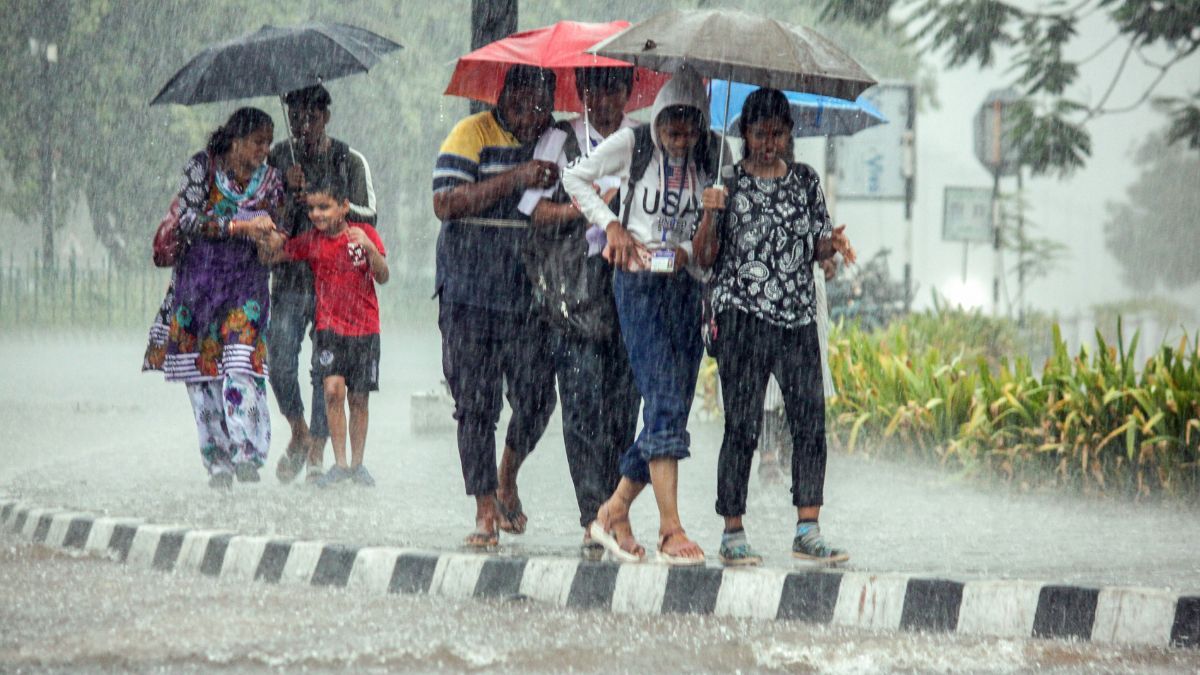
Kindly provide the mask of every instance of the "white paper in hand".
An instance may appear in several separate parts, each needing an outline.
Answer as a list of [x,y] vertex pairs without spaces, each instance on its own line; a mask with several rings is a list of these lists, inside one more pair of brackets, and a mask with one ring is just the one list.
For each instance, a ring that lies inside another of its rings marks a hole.
[[[566,158],[563,152],[563,146],[567,137],[566,132],[555,128],[549,128],[540,137],[533,153],[533,159],[553,162],[561,166],[566,165]],[[549,188],[530,188],[525,191],[518,205],[519,211],[526,215],[531,215],[537,204],[541,199],[550,197],[553,193],[553,187]]]

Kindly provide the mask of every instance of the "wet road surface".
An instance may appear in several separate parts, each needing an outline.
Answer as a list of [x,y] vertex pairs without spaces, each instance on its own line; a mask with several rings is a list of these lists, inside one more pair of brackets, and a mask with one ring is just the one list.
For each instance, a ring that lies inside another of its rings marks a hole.
[[[271,457],[259,485],[238,485],[229,495],[211,492],[200,463],[190,409],[182,386],[162,383],[160,375],[138,373],[144,340],[138,333],[38,337],[0,336],[0,426],[7,434],[0,456],[0,492],[40,505],[143,518],[158,523],[359,544],[454,550],[473,522],[473,501],[464,495],[453,430],[425,436],[410,432],[410,394],[435,388],[440,379],[440,346],[437,331],[393,330],[384,333],[381,391],[372,396],[366,463],[380,484],[373,491],[351,488],[320,492],[299,484],[281,487],[273,477],[274,462],[289,437],[286,422],[276,412]],[[822,524],[829,541],[852,552],[848,569],[940,575],[956,579],[1017,578],[1067,583],[1147,586],[1186,592],[1200,592],[1200,529],[1196,509],[1169,504],[1137,504],[1122,500],[1020,493],[1005,486],[982,486],[933,469],[836,454],[830,458]],[[582,533],[564,455],[560,420],[556,412],[547,434],[523,469],[520,489],[531,522],[526,536],[502,538],[503,555],[575,555]],[[681,511],[685,525],[714,560],[722,521],[713,512],[720,423],[693,420],[693,457],[681,464]],[[788,566],[793,513],[787,487],[752,481],[746,524],[752,540],[773,566]],[[632,515],[637,536],[652,547],[658,522],[649,493],[636,504]]]
[[155,572],[98,558],[55,552],[2,533],[0,545],[0,671],[61,673],[148,672],[401,672],[597,672],[980,673],[1172,673],[1200,671],[1200,652],[1060,642],[916,634],[879,634],[786,621],[762,621],[676,615],[636,616],[560,609],[528,601],[460,601],[438,597],[401,595],[375,596],[327,588],[234,583],[194,575]]

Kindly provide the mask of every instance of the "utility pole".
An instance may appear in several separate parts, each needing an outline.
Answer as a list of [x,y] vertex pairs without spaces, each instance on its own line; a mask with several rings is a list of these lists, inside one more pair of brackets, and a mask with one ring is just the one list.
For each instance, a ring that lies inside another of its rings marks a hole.
[[54,163],[53,128],[53,120],[55,109],[53,78],[53,71],[58,61],[58,44],[49,38],[49,20],[41,23],[43,36],[29,37],[30,55],[39,60],[40,87],[42,100],[40,161],[41,185],[45,195],[42,201],[43,229],[43,243],[42,266],[45,271],[54,270],[56,257],[55,240],[55,229],[56,175]]
[[915,103],[912,99],[910,89],[910,96],[908,128],[903,137],[904,151],[902,171],[905,181],[905,193],[904,216],[905,221],[903,287],[905,312],[911,312],[914,292],[913,267],[913,218],[915,191]]
[[1018,325],[1023,328],[1025,324],[1025,301],[1026,267],[1025,263],[1026,245],[1024,227],[1023,171],[1019,166],[1016,174],[1017,184],[1017,257],[1018,279],[1018,295],[1017,299],[1018,315]]
[[1002,176],[1017,174],[1019,182],[1020,156],[1015,142],[1011,107],[1019,98],[1014,90],[997,90],[989,93],[975,117],[974,123],[975,129],[974,149],[977,157],[993,176],[992,208],[993,262],[992,302],[993,315],[1000,316],[1000,291],[1004,273],[1002,252],[1003,244],[1003,231],[1000,181]]
[[[518,8],[519,0],[472,0],[471,25],[471,51],[515,33],[518,21]],[[483,102],[471,101],[471,113],[477,113],[489,108]]]
[[992,296],[993,316],[1000,316],[1000,277],[1003,271],[1002,252],[1002,220],[1000,190],[1000,173],[997,169],[993,174],[992,210],[993,248],[993,273]]

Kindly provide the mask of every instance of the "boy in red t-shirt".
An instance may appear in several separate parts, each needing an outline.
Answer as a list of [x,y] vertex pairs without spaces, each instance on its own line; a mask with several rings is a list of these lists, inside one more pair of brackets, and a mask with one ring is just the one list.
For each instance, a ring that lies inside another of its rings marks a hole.
[[[328,487],[347,480],[368,488],[376,483],[362,463],[368,424],[369,392],[378,390],[378,366],[380,355],[380,320],[375,284],[385,284],[389,277],[385,247],[372,225],[346,221],[349,210],[348,190],[344,182],[334,179],[308,188],[307,199],[313,229],[287,240],[277,232],[266,245],[268,256],[274,260],[306,261],[313,270],[316,299],[314,376],[322,377],[328,422],[336,464],[315,483],[319,487]],[[346,456],[347,419],[345,410],[347,401],[349,410],[350,461]]]

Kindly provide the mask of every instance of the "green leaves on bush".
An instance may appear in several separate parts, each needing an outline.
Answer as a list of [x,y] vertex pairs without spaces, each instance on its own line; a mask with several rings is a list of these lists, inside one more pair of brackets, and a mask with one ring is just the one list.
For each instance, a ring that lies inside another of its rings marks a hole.
[[1127,341],[1121,330],[1111,345],[1097,332],[1095,345],[1070,354],[1056,324],[1053,328],[1053,351],[1038,373],[1024,356],[1011,361],[997,354],[1009,353],[1014,331],[1007,322],[961,312],[914,314],[879,333],[867,334],[852,326],[835,327],[830,337],[829,362],[838,393],[828,404],[830,443],[851,452],[865,451],[925,458],[973,475],[991,475],[1028,487],[1049,483],[1081,490],[1122,493],[1139,498],[1152,495],[1195,495],[1200,482],[1200,340],[1163,346],[1143,365],[1133,361],[1139,335]]

